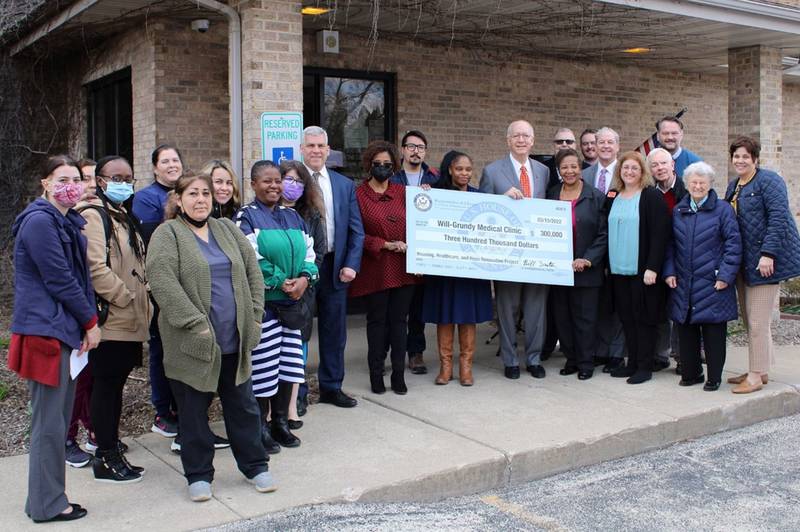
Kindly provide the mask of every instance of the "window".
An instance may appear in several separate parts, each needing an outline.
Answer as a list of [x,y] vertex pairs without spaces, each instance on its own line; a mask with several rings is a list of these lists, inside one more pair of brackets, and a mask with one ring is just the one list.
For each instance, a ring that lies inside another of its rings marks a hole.
[[86,85],[87,97],[88,141],[88,156],[96,160],[108,155],[121,155],[133,163],[132,93],[130,68],[126,68]]
[[360,178],[363,173],[360,162],[362,152],[369,142],[376,139],[391,140],[395,139],[394,74],[311,68],[306,68],[304,72],[304,124],[309,125],[321,125],[328,133],[331,152],[327,165],[351,177]]

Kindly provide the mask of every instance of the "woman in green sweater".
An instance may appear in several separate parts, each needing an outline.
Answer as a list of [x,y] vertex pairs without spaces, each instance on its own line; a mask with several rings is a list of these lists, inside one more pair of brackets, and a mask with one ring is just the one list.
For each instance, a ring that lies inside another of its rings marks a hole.
[[251,351],[258,342],[263,304],[263,280],[252,246],[230,220],[211,218],[213,185],[208,175],[180,177],[174,191],[174,201],[168,201],[167,221],[154,232],[149,245],[146,268],[153,296],[160,307],[159,323],[164,349],[164,369],[178,406],[182,443],[181,458],[192,501],[210,500],[213,475],[214,437],[208,425],[207,411],[215,392],[219,395],[223,408],[226,429],[239,470],[263,493],[276,490],[267,465],[268,458],[261,443],[258,405],[253,396],[251,376]]

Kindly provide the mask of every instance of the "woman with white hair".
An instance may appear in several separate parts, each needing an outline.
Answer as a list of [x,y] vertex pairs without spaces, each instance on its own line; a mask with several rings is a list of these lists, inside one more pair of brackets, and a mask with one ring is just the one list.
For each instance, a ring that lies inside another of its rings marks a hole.
[[[714,391],[719,388],[726,356],[726,322],[737,319],[736,295],[734,285],[741,261],[741,236],[735,213],[730,204],[718,198],[712,187],[715,175],[713,168],[705,162],[696,162],[686,168],[683,176],[688,193],[673,209],[673,240],[668,248],[664,269],[665,282],[671,289],[669,313],[678,330],[681,370],[680,386],[689,386],[705,382],[704,391]],[[708,372],[706,381],[701,363],[701,336],[704,346]]]

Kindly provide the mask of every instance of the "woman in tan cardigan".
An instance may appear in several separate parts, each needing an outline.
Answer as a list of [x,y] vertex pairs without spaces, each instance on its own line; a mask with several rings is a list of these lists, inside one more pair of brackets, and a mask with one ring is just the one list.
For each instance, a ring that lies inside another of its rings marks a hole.
[[181,458],[192,501],[210,500],[213,475],[214,440],[207,419],[207,409],[216,391],[223,406],[226,430],[239,469],[261,493],[276,490],[267,466],[267,455],[261,442],[259,409],[252,390],[251,369],[251,351],[259,341],[264,301],[264,281],[253,249],[243,234],[229,219],[212,219],[212,182],[208,175],[180,177],[173,193],[175,201],[168,202],[167,221],[157,228],[150,241],[147,260],[147,272],[153,296],[160,308],[158,322],[164,348],[164,369],[178,406],[182,444]]
[[123,455],[127,448],[119,439],[118,431],[122,406],[122,395],[125,382],[132,369],[141,365],[143,342],[149,337],[148,328],[152,310],[144,279],[145,265],[145,248],[136,222],[129,212],[134,180],[130,164],[121,156],[109,156],[99,160],[95,171],[97,184],[96,197],[81,204],[77,208],[87,222],[83,230],[88,242],[87,254],[94,290],[107,306],[107,316],[100,315],[102,339],[98,347],[89,353],[89,369],[92,373],[93,383],[90,404],[90,414],[95,435],[96,448],[93,466],[95,481],[119,483],[139,482],[142,478],[143,468],[131,465]]

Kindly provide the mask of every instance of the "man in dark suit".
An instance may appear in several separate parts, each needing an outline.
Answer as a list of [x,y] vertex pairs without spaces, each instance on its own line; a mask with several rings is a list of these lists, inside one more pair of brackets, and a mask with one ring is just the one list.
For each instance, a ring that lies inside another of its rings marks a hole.
[[300,149],[304,164],[319,186],[324,200],[327,243],[327,250],[320,268],[320,277],[317,287],[319,362],[318,374],[320,390],[320,402],[333,404],[340,407],[355,407],[358,401],[342,392],[341,388],[344,375],[344,353],[347,332],[346,315],[348,285],[356,276],[359,269],[363,247],[364,233],[359,208],[356,200],[354,183],[348,178],[326,167],[325,163],[330,152],[326,130],[316,126],[310,126],[303,130],[303,139]]
[[[519,312],[523,312],[525,332],[525,349],[527,369],[534,378],[545,378],[545,371],[541,364],[541,353],[546,331],[546,305],[548,286],[526,283],[495,281],[501,354],[507,378],[516,379],[520,376],[519,361],[516,350],[516,325]],[[509,125],[507,131],[507,142],[510,152],[508,156],[491,163],[484,168],[480,182],[480,192],[505,195],[517,200],[528,198],[544,198],[549,180],[549,171],[545,165],[529,158],[529,154],[534,142],[534,129],[528,121],[518,120]]]
[[[605,364],[603,372],[607,373],[623,364],[625,353],[625,340],[621,322],[617,313],[613,308],[610,291],[610,281],[606,278],[606,283],[601,291],[600,302],[600,313],[597,323],[597,330],[598,340],[595,354],[596,362]],[[619,134],[611,128],[603,127],[596,132],[597,160],[591,167],[582,170],[582,178],[585,183],[593,186],[604,194],[608,193],[617,163],[617,158],[619,150]]]
[[553,157],[549,159],[544,163],[550,172],[550,176],[548,185],[548,189],[559,184],[561,180],[556,167],[556,155],[561,151],[567,149],[575,149],[576,140],[574,134],[570,128],[559,128],[555,133],[553,137]]

